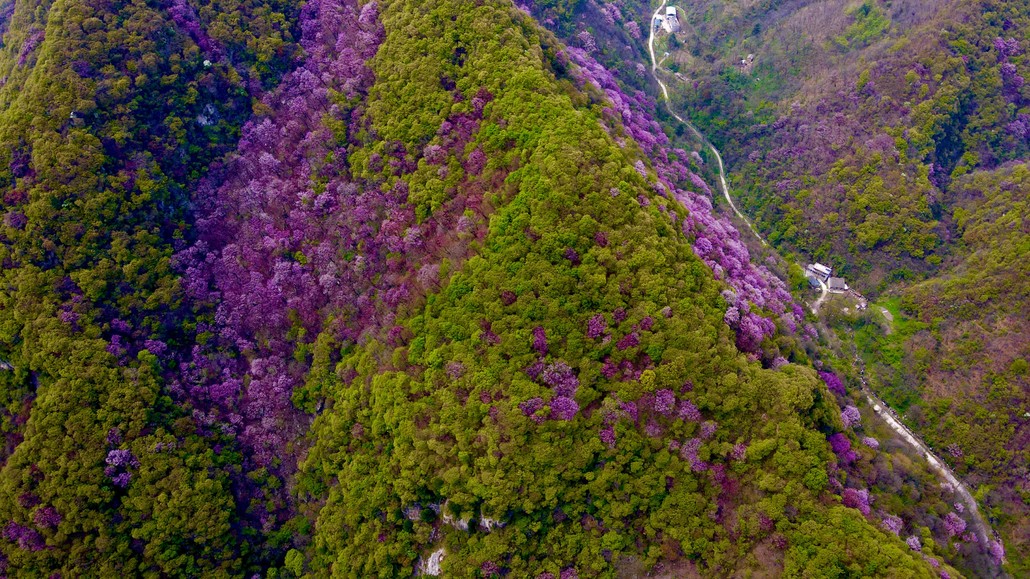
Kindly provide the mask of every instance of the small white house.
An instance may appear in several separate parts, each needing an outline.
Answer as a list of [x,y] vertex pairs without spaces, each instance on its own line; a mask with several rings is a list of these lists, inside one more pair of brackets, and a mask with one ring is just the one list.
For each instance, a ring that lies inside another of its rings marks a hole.
[[810,265],[808,269],[814,274],[821,278],[825,282],[832,274],[832,268],[819,263],[815,263]]
[[668,33],[674,33],[680,31],[680,26],[677,15],[677,9],[673,5],[666,8],[665,18],[662,23],[663,26]]

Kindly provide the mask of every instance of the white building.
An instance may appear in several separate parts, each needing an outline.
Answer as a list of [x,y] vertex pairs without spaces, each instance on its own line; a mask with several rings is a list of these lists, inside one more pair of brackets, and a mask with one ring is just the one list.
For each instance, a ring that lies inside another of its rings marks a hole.
[[819,263],[815,263],[808,266],[808,271],[820,279],[825,282],[832,274],[832,268]]
[[664,29],[669,33],[674,33],[680,31],[680,26],[677,15],[677,9],[673,5],[666,8],[665,18],[662,23]]

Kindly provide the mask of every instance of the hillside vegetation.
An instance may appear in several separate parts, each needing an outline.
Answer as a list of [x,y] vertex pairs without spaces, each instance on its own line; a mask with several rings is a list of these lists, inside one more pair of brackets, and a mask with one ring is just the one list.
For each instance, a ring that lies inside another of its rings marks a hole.
[[[783,576],[957,577],[966,566],[959,537],[966,524],[905,460],[859,434],[861,418],[839,377],[813,358],[815,331],[783,282],[753,258],[731,223],[715,212],[703,158],[658,124],[654,100],[599,65],[588,35],[570,46],[507,1],[194,0],[142,1],[17,0],[0,3],[0,298],[0,576],[290,577],[439,575],[460,577]],[[964,221],[972,260],[979,247],[985,215]],[[580,5],[554,4],[555,26],[570,25]],[[970,275],[956,260],[954,279]],[[998,204],[1011,188],[997,183]]]
[[[1013,570],[1026,572],[1026,516],[1030,507],[1025,494],[1028,393],[1022,360],[1027,359],[1025,200],[1030,189],[1025,177],[1030,141],[1030,95],[1026,86],[1029,12],[1020,2],[910,2],[866,0],[833,2],[737,3],[706,1],[683,6],[688,27],[668,44],[675,48],[668,66],[683,75],[678,87],[679,102],[722,148],[745,211],[781,250],[833,265],[854,286],[872,295],[888,292],[901,296],[901,313],[916,322],[888,336],[870,313],[857,337],[873,370],[873,384],[972,484],[980,486],[981,500],[1009,543]],[[754,54],[753,65],[739,63]]]

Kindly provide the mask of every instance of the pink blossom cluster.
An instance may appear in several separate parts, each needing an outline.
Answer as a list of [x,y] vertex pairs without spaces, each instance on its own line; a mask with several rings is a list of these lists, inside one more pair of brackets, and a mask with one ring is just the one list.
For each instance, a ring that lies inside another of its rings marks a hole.
[[7,32],[15,7],[15,2],[6,2],[0,6],[0,38]]
[[574,371],[564,362],[559,361],[546,366],[542,373],[542,379],[545,384],[552,387],[556,395],[570,397],[574,395],[579,385],[579,381]]
[[839,377],[834,373],[826,371],[819,371],[819,375],[832,393],[842,396],[846,395],[845,386]]
[[603,426],[599,433],[600,440],[610,449],[614,449],[617,441],[614,426],[614,424],[608,423]]
[[677,412],[679,419],[693,422],[701,421],[702,416],[697,406],[691,400],[683,400],[679,403],[679,407]]
[[704,471],[708,468],[708,464],[699,458],[698,453],[703,442],[701,438],[692,438],[680,446],[680,457],[688,462],[694,472]]
[[603,314],[598,313],[590,318],[587,325],[587,330],[586,334],[588,338],[595,339],[599,338],[604,334],[607,329],[607,322]]
[[1007,61],[1009,58],[1021,55],[1023,51],[1019,40],[1011,37],[1006,39],[999,37],[993,41],[993,45],[997,52],[999,61]]
[[538,397],[533,397],[526,400],[519,404],[519,407],[525,416],[533,418],[539,423],[542,419],[535,414],[544,406],[543,398]]
[[205,54],[218,61],[224,58],[224,51],[220,45],[209,36],[199,20],[195,11],[186,0],[172,0],[168,9],[168,13],[178,28],[190,37]]
[[661,415],[669,416],[674,412],[676,404],[676,399],[674,394],[671,390],[665,389],[661,389],[655,392],[654,401],[654,410]]
[[18,66],[24,66],[28,58],[33,52],[43,41],[45,37],[45,30],[41,28],[34,28],[27,37],[24,42],[18,56]]
[[607,24],[612,25],[622,21],[622,14],[618,5],[613,2],[605,2],[598,6],[596,2],[592,2],[594,8],[599,10]]
[[10,521],[4,528],[3,533],[3,537],[8,541],[16,543],[20,549],[31,551],[39,551],[45,548],[45,543],[42,537],[38,531],[29,527]]
[[845,464],[853,462],[857,459],[857,454],[851,448],[851,441],[842,433],[835,433],[828,438],[831,448],[841,462]]
[[633,381],[639,379],[645,369],[653,368],[654,364],[649,355],[643,354],[635,364],[633,360],[625,359],[618,363],[606,356],[603,361],[601,373],[607,379],[612,380]]
[[547,344],[546,333],[543,327],[537,326],[533,331],[533,349],[541,356],[545,356],[547,352]]
[[1004,560],[1005,550],[1003,544],[999,541],[995,540],[991,540],[988,545],[988,549],[992,557],[996,564],[1002,564]]
[[57,527],[63,519],[62,515],[52,506],[42,506],[33,513],[33,522],[38,526],[45,529]]
[[730,455],[733,460],[741,461],[745,458],[747,449],[747,445],[743,443],[737,443],[732,449]]
[[[564,362],[558,361],[546,365],[542,359],[525,369],[526,374],[532,379],[541,381],[552,389],[554,395],[550,402],[546,405],[549,409],[548,418],[565,421],[572,420],[579,411],[579,406],[574,397],[579,385],[579,381],[574,370]],[[539,397],[534,397],[518,404],[524,415],[531,418],[537,423],[541,423],[544,419],[543,415],[537,412],[546,407],[543,399]]]
[[133,455],[131,451],[123,449],[114,449],[109,452],[105,460],[107,465],[104,471],[105,475],[111,478],[112,482],[115,486],[123,488],[128,486],[132,476],[130,469],[134,469],[139,468],[140,464],[137,458]]

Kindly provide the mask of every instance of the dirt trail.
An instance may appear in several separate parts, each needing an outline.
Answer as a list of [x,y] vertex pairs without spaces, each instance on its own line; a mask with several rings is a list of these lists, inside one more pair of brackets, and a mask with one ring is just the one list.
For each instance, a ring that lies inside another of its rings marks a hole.
[[726,200],[734,212],[747,226],[756,239],[764,246],[768,246],[767,242],[756,231],[747,217],[739,211],[729,192],[723,160],[720,152],[693,124],[676,114],[671,108],[667,87],[660,78],[657,72],[658,64],[656,60],[654,51],[655,29],[654,22],[666,5],[667,0],[663,0],[663,2],[653,14],[649,26],[648,48],[652,64],[652,74],[662,90],[668,112],[689,129],[714,155],[717,162],[721,190]]

